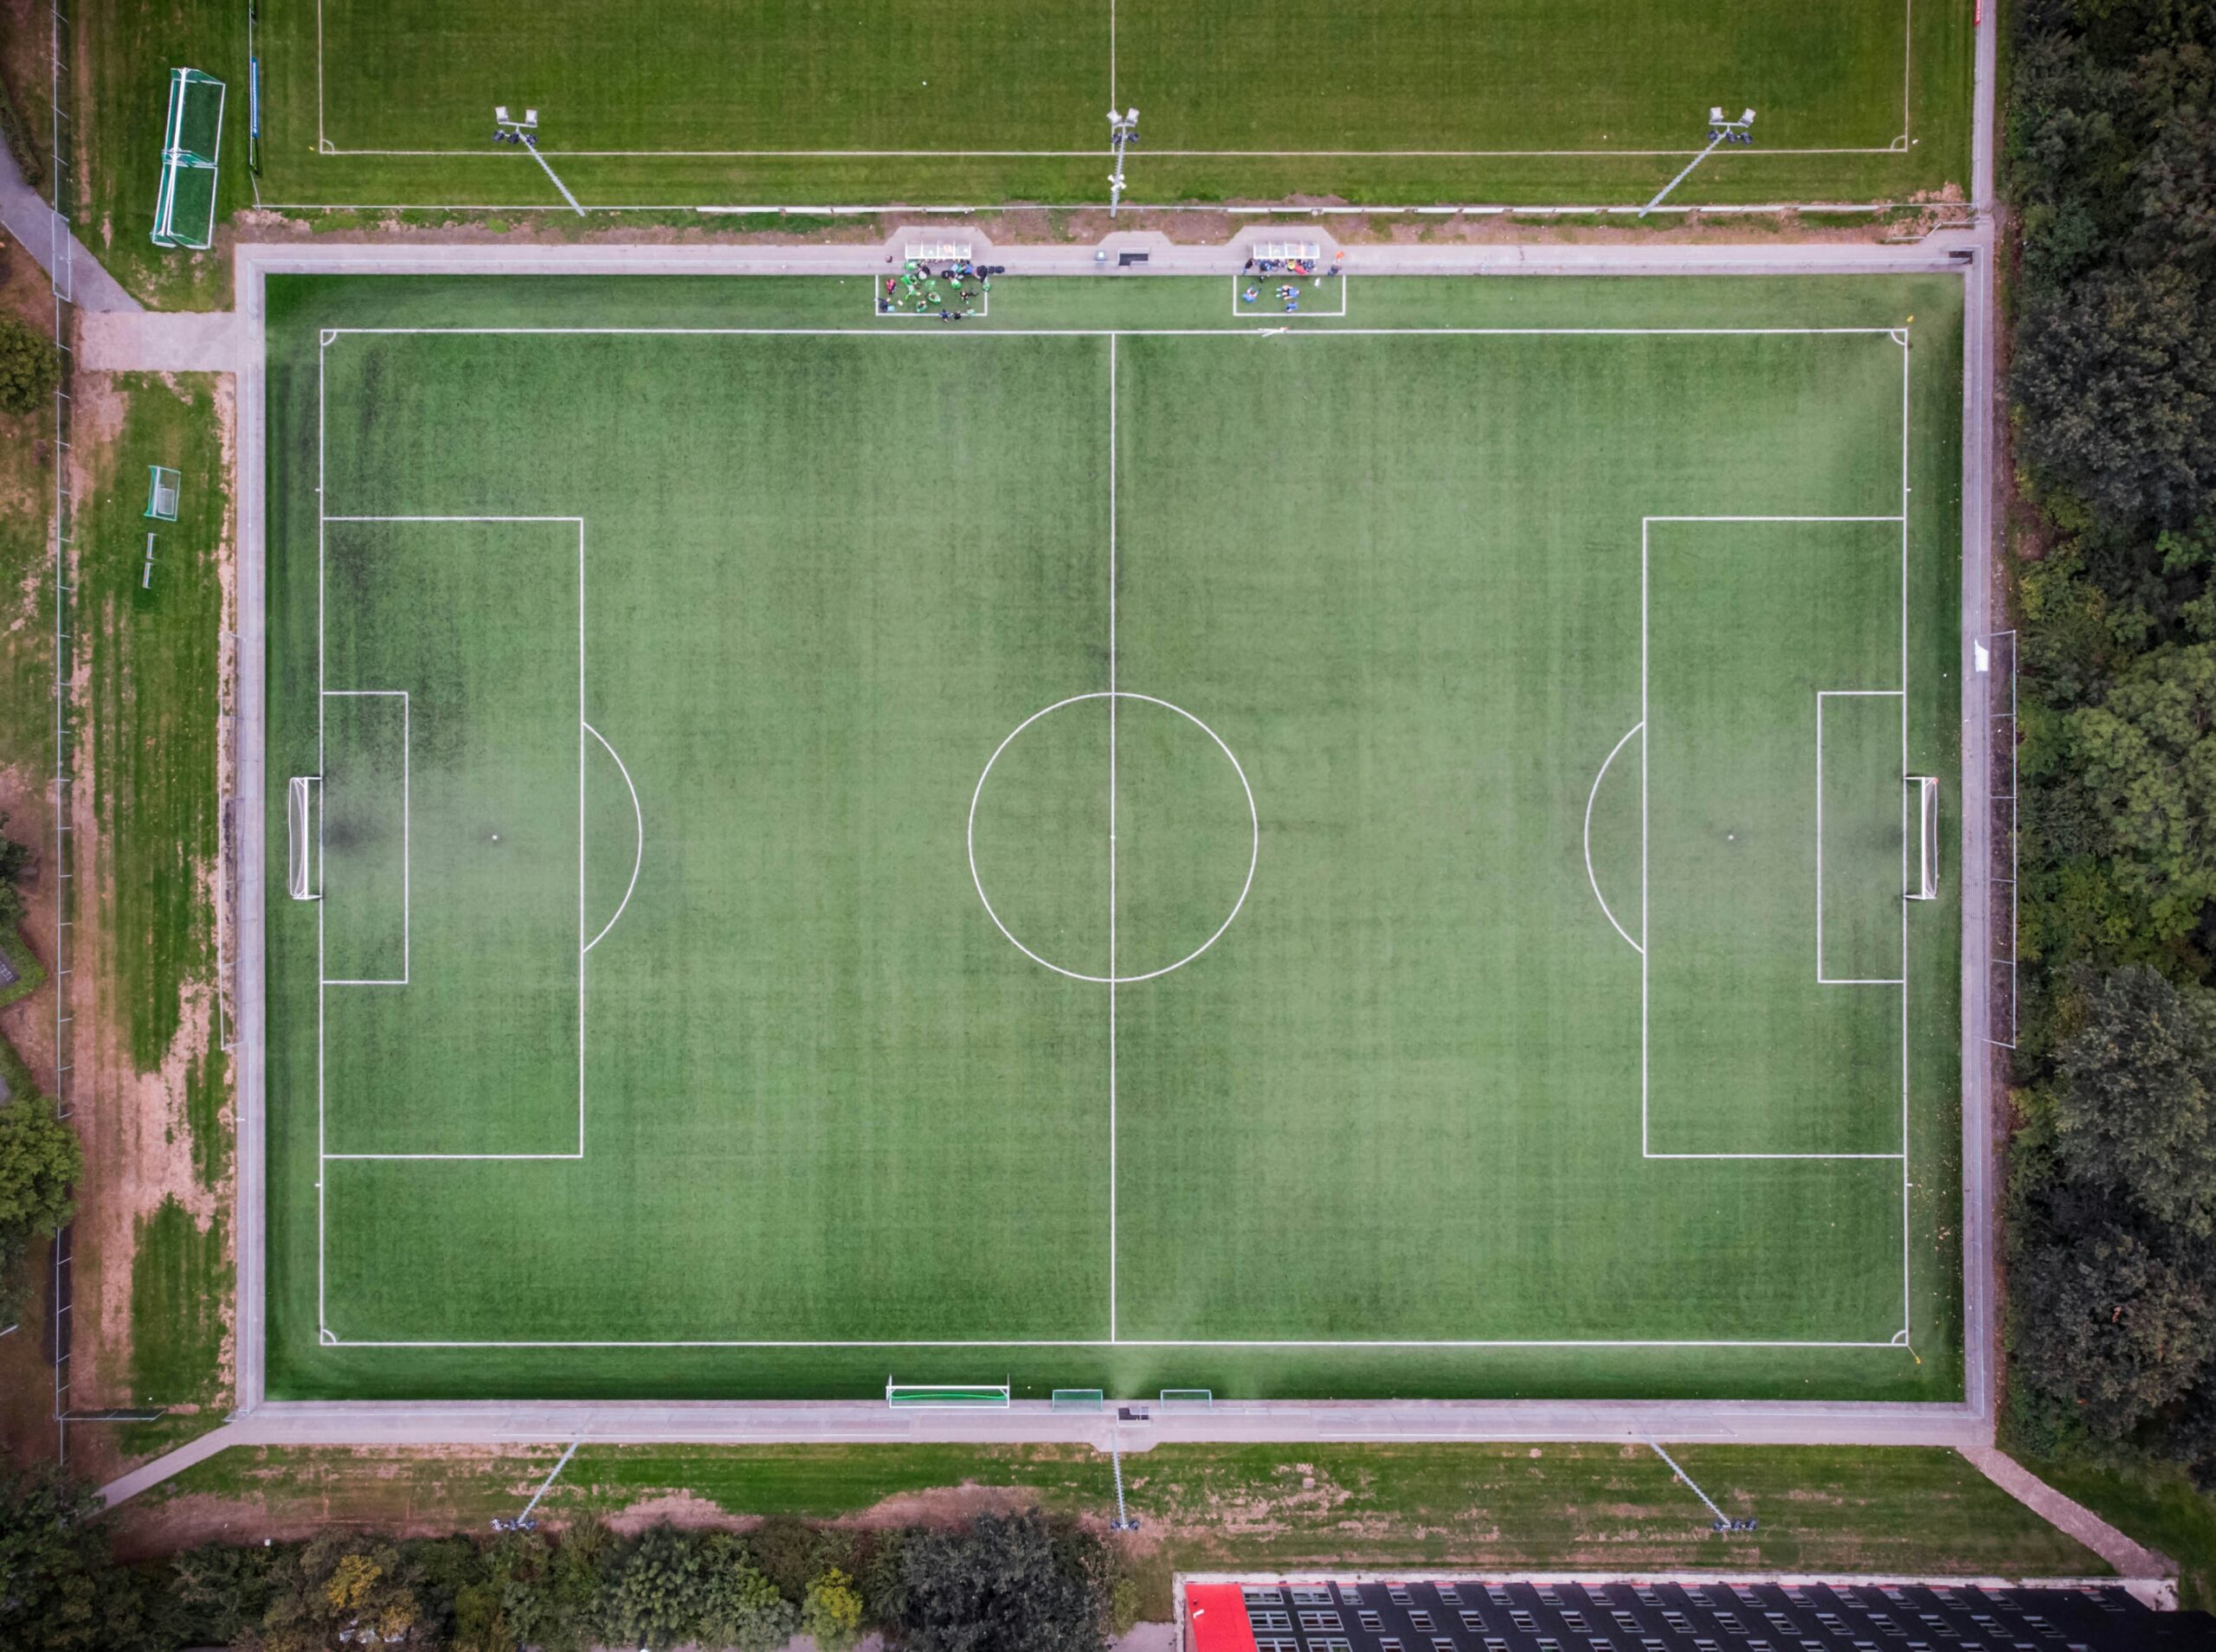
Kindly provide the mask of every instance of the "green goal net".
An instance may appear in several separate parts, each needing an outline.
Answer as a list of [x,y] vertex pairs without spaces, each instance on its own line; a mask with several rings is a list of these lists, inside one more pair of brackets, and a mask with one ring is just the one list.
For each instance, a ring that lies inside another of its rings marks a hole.
[[886,1404],[896,1409],[922,1408],[1006,1409],[1010,1402],[1009,1385],[971,1384],[943,1385],[927,1384],[902,1384],[888,1381],[886,1387]]
[[224,83],[193,68],[172,70],[164,131],[160,177],[151,240],[159,246],[200,249],[210,245],[215,221],[222,115],[226,90]]

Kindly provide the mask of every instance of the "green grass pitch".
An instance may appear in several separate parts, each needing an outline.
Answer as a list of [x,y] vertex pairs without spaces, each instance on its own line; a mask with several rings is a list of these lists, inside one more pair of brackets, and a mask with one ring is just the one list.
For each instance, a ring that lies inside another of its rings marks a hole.
[[[1952,899],[1910,903],[1909,774],[1937,774],[1955,840],[1960,286],[1948,279],[1355,280],[1348,315],[1262,337],[1221,280],[1003,280],[982,322],[877,318],[869,280],[274,278],[270,280],[270,1374],[274,1395],[867,1395],[899,1380],[1292,1395],[1642,1394],[1948,1399],[1959,1395],[1958,922]],[[287,898],[285,786],[320,775],[316,903]]]
[[1906,201],[1967,177],[1971,20],[1968,6],[1866,0],[1817,7],[1787,0],[1510,0],[1481,8],[1433,0],[1388,6],[1238,6],[1182,0],[1025,0],[976,9],[897,0],[811,9],[685,0],[649,9],[557,0],[519,11],[475,0],[322,0],[265,10],[254,37],[263,71],[263,198],[273,202],[559,207],[527,154],[490,141],[494,106],[539,111],[544,149],[588,205],[1069,202],[1105,200],[1108,108],[1141,110],[1143,145],[1131,162],[1135,199],[1153,202],[1332,195],[1368,202],[1642,202],[1704,142],[1710,106],[1758,110],[1756,149],[1723,151],[1685,187],[1686,202]]

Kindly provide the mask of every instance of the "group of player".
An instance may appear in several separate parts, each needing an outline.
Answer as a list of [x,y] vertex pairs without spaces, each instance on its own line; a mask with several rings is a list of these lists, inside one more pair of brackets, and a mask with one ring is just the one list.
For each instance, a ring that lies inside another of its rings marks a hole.
[[928,317],[934,310],[943,322],[957,322],[976,313],[990,287],[991,275],[1003,272],[1005,267],[980,267],[965,259],[948,261],[936,267],[930,261],[908,260],[899,275],[885,276],[877,306],[881,315],[904,312]]

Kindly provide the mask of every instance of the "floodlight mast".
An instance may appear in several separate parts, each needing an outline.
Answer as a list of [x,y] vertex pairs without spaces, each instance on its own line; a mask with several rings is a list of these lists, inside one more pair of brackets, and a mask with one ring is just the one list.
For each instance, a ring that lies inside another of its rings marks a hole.
[[1637,215],[1642,219],[1653,209],[1718,146],[1727,142],[1751,145],[1751,127],[1756,111],[1747,107],[1736,120],[1726,120],[1722,106],[1712,106],[1709,117],[1709,142]]
[[1134,107],[1121,114],[1111,108],[1107,116],[1111,126],[1111,146],[1115,161],[1115,170],[1109,179],[1111,185],[1111,215],[1114,217],[1125,187],[1124,176],[1125,151],[1128,146],[1137,143],[1139,112]]
[[538,110],[527,107],[520,119],[512,118],[506,106],[496,106],[494,142],[517,143],[526,148],[570,208],[580,216],[587,215],[586,211],[556,173],[537,146]]

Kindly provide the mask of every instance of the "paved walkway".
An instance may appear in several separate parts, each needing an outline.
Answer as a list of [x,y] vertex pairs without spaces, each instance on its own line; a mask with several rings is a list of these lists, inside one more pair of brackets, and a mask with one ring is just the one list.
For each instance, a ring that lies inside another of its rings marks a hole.
[[1992,1481],[2031,1509],[2100,1556],[2123,1578],[2174,1579],[2179,1572],[2175,1563],[2161,1552],[2142,1546],[2088,1509],[2050,1487],[2009,1456],[1989,1447],[1964,1448],[1962,1455]]
[[0,145],[0,223],[24,247],[48,273],[60,294],[86,311],[138,311],[144,307],[120,286],[70,232],[67,222],[25,182],[11,152]]
[[206,371],[236,373],[247,370],[251,358],[245,325],[236,312],[80,312],[77,364],[81,369],[105,371]]

